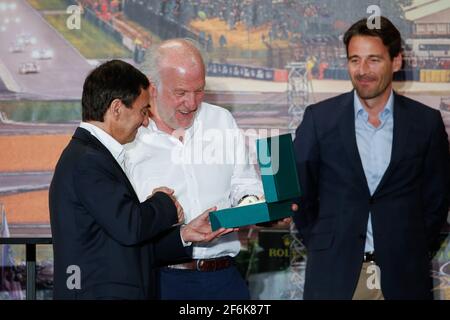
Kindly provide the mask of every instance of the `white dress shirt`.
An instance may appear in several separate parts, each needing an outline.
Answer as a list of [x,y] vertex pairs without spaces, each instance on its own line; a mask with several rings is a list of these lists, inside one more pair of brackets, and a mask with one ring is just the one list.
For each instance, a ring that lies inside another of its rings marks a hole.
[[[144,201],[155,188],[165,186],[175,190],[175,196],[184,209],[185,221],[189,222],[209,208],[216,206],[218,210],[235,206],[244,195],[263,195],[263,190],[259,176],[256,172],[254,165],[249,164],[249,157],[244,138],[230,112],[218,106],[202,103],[196,115],[192,126],[186,131],[182,142],[174,136],[159,130],[152,119],[147,128],[141,127],[134,142],[126,145],[127,160],[126,164],[128,176],[138,195],[140,201]],[[193,245],[193,259],[200,259],[220,257],[225,255],[236,256],[240,250],[240,244],[236,233],[230,233],[210,243]]]
[[96,126],[86,122],[81,122],[79,126],[80,127],[87,130],[103,144],[113,156],[125,172],[125,150],[122,144],[121,144],[111,136],[103,130]]

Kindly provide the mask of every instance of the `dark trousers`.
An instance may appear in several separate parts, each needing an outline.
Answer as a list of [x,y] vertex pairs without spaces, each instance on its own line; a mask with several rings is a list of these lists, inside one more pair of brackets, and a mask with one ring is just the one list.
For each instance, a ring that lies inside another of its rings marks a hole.
[[161,268],[159,272],[159,298],[162,300],[250,300],[249,290],[246,283],[235,266],[232,266],[221,270],[208,272],[167,268]]

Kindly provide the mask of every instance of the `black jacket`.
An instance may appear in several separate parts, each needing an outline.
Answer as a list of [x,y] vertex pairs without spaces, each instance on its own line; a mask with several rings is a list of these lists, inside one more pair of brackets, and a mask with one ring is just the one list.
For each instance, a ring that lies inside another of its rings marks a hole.
[[429,248],[436,238],[447,217],[449,198],[449,145],[440,112],[408,98],[394,94],[394,123],[391,161],[374,194],[370,195],[356,143],[353,99],[354,93],[350,92],[313,105],[306,109],[303,121],[297,130],[294,145],[300,183],[304,194],[300,200],[300,211],[293,217],[298,229],[306,244],[308,252],[304,297],[308,299],[351,299],[356,287],[362,264],[369,210],[371,212],[376,261],[381,270],[381,289],[386,299],[425,299],[432,298],[430,273]]
[[[140,202],[124,172],[112,155],[100,142],[85,129],[78,128],[69,144],[63,152],[56,167],[49,193],[49,201],[54,253],[54,299],[61,299],[146,299],[155,298],[155,266],[188,257],[191,249],[184,248],[181,241],[179,228],[170,227],[177,222],[176,209],[170,197],[160,192],[144,202]],[[73,272],[67,272],[70,265],[79,267],[81,278],[81,289],[69,289],[66,281],[73,282]]]

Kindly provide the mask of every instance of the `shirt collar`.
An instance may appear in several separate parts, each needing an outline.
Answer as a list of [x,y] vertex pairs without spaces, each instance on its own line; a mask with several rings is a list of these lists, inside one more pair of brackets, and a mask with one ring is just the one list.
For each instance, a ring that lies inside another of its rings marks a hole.
[[[365,118],[367,121],[368,115],[367,111],[364,108],[361,102],[359,97],[356,92],[356,90],[354,90],[354,106],[355,118],[361,116]],[[380,114],[380,120],[382,121],[388,117],[389,115],[393,113],[394,97],[393,92],[391,89],[390,95],[386,104]]]
[[87,130],[103,144],[118,162],[120,164],[122,164],[125,151],[123,146],[116,140],[110,135],[100,128],[92,124],[85,122],[81,122],[79,126],[80,127]]

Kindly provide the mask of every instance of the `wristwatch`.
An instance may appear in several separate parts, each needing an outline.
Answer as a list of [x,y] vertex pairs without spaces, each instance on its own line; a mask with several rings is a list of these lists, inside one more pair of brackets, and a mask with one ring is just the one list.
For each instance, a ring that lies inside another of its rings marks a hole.
[[245,205],[247,205],[255,203],[259,201],[259,200],[258,196],[254,195],[244,195],[238,202],[238,206]]

